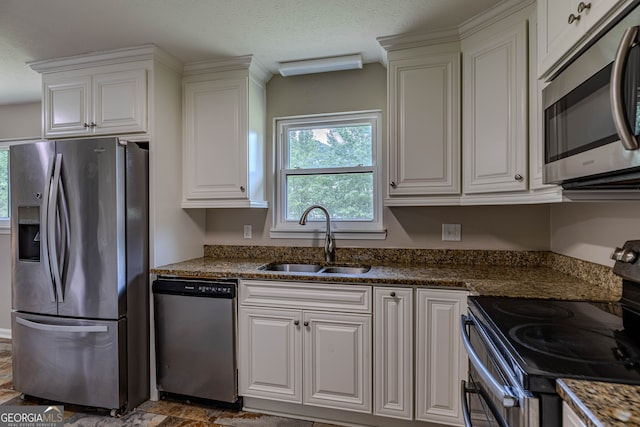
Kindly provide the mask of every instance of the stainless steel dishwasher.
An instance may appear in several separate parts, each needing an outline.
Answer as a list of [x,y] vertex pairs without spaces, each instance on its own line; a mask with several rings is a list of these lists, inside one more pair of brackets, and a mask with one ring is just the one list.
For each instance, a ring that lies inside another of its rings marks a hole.
[[197,280],[161,277],[154,281],[152,286],[155,314],[156,371],[158,391],[230,403],[238,403],[237,387],[236,334],[237,280]]

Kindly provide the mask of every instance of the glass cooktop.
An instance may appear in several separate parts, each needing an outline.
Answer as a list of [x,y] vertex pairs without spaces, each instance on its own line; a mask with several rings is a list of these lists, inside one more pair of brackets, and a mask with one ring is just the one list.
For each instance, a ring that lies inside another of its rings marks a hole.
[[513,367],[516,374],[526,389],[533,391],[537,388],[548,389],[550,380],[557,378],[576,378],[635,384],[640,384],[640,337],[636,328],[638,316],[617,303],[593,303],[589,302],[488,297],[469,297],[469,310],[484,327]]

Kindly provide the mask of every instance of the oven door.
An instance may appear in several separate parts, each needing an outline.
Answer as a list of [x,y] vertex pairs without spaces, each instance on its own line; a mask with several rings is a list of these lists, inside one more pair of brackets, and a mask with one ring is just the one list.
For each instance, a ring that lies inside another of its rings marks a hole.
[[471,314],[470,316],[462,316],[462,339],[470,361],[468,382],[463,381],[461,390],[463,411],[466,426],[534,427],[539,426],[539,403],[537,398],[519,385],[508,365],[488,335]]

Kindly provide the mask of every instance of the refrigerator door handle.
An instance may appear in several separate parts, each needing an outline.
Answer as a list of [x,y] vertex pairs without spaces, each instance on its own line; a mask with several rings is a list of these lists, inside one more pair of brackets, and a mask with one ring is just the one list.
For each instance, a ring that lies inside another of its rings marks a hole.
[[31,321],[20,317],[16,317],[16,322],[21,325],[34,329],[51,332],[60,332],[83,333],[101,333],[108,332],[108,327],[105,325],[91,325],[81,326],[59,325],[45,324]]
[[59,180],[59,197],[58,201],[59,207],[59,216],[60,234],[58,237],[60,244],[60,251],[58,265],[60,276],[58,295],[58,302],[64,302],[64,293],[63,284],[65,280],[66,267],[68,259],[67,260],[70,246],[70,224],[67,200],[62,180]]
[[49,234],[48,229],[50,201],[50,193],[52,185],[54,165],[55,165],[55,160],[50,163],[46,177],[46,184],[44,192],[44,199],[42,202],[40,242],[43,254],[42,258],[44,263],[44,267],[48,274],[50,280],[49,287],[50,299],[52,303],[56,302],[55,286],[53,280],[51,268],[51,263],[49,247]]
[[53,174],[52,183],[49,190],[49,194],[47,218],[47,228],[49,248],[49,262],[53,278],[53,281],[56,291],[58,302],[63,302],[63,296],[61,286],[61,278],[59,266],[57,230],[58,204],[58,198],[62,158],[62,154],[58,153],[55,157],[55,164]]

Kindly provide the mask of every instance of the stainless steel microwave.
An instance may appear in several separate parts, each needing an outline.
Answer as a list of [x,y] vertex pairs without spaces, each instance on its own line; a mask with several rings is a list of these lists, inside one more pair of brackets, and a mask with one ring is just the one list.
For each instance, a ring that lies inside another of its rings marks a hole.
[[640,7],[637,0],[630,6],[589,46],[579,53],[576,59],[558,73],[543,91],[544,161],[543,179],[545,183],[560,184],[566,189],[640,189]]

